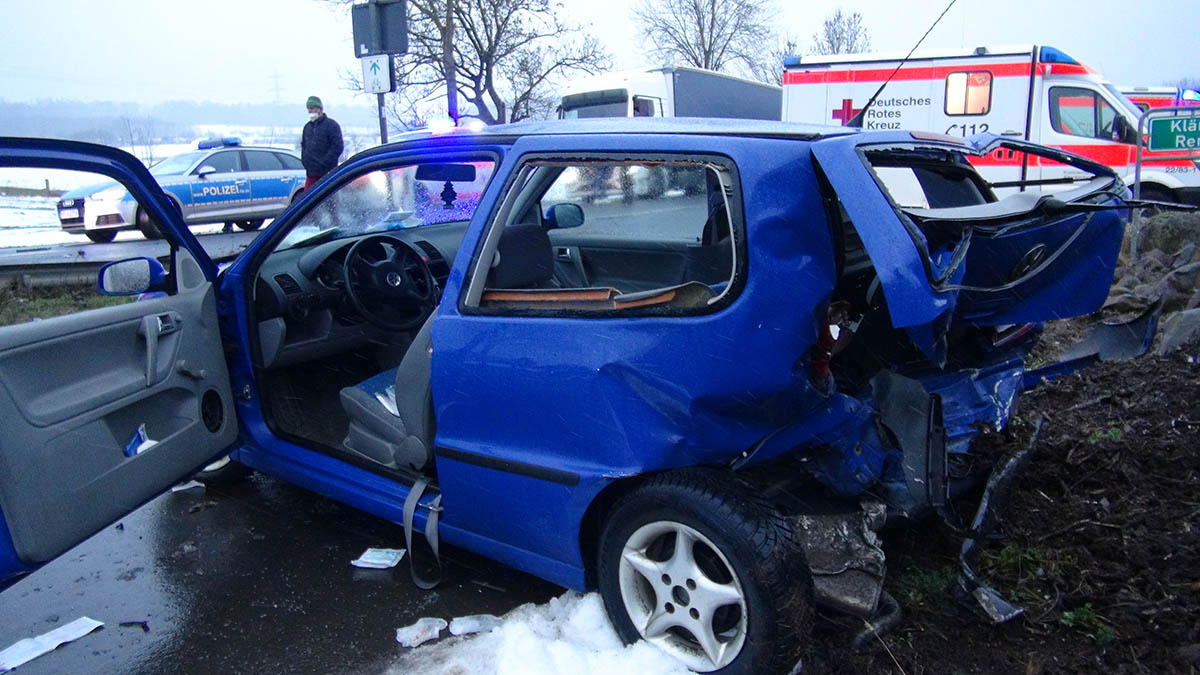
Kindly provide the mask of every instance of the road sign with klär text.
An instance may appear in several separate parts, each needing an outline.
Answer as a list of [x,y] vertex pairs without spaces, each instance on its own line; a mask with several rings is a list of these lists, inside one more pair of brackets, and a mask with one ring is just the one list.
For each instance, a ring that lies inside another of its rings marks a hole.
[[385,55],[370,56],[361,58],[363,70],[363,88],[366,93],[388,93],[395,89],[394,73],[391,55]]
[[1157,118],[1149,120],[1149,151],[1167,151],[1174,150],[1191,151],[1200,150],[1200,116],[1179,116]]

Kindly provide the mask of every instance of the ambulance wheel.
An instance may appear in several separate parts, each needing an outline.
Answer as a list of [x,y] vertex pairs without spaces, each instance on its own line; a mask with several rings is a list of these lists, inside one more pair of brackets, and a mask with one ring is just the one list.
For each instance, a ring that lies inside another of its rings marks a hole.
[[112,242],[115,238],[117,232],[114,228],[107,230],[88,231],[85,233],[88,239],[96,243],[105,243]]
[[261,219],[256,220],[248,220],[236,221],[235,223],[238,228],[244,231],[251,231],[259,229],[265,221]]
[[694,469],[665,473],[649,480],[616,504],[601,533],[597,565],[598,585],[606,610],[619,636],[628,644],[645,639],[696,672],[749,673],[788,673],[804,655],[812,627],[814,607],[812,580],[802,549],[796,544],[790,524],[769,503],[745,488],[737,487],[728,473]]
[[[1143,185],[1140,195],[1141,199],[1152,201],[1173,202],[1175,199],[1168,190],[1155,185]],[[1148,206],[1141,209],[1140,214],[1141,218],[1149,218],[1157,215],[1163,212],[1161,208],[1154,206]]]

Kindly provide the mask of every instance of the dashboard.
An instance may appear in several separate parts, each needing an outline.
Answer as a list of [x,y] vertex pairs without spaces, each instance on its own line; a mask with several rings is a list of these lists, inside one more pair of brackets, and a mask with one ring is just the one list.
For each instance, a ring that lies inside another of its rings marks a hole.
[[261,267],[254,289],[254,311],[259,333],[260,352],[258,365],[265,369],[279,368],[348,351],[368,344],[408,337],[393,335],[369,322],[355,309],[347,294],[344,267],[346,256],[355,243],[366,237],[384,235],[411,244],[427,262],[439,288],[443,288],[467,227],[468,222],[450,222],[414,228],[377,232],[274,251]]

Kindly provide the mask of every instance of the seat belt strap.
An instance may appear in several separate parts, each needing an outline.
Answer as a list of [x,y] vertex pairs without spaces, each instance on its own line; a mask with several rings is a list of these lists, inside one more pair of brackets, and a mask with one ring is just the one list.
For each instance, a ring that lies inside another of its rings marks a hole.
[[425,538],[435,557],[437,573],[434,579],[428,580],[418,574],[415,562],[415,551],[412,545],[412,537],[414,513],[429,482],[422,478],[413,485],[405,502],[403,510],[403,524],[410,565],[410,572],[415,585],[424,590],[429,590],[439,585],[442,575],[438,539],[438,525],[442,495],[438,494],[428,505],[429,512],[424,531]]

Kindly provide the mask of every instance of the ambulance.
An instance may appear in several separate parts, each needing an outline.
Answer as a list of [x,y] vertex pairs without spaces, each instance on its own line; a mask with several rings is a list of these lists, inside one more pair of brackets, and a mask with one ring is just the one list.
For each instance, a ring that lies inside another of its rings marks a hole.
[[[899,129],[930,131],[963,138],[982,133],[1018,138],[1077,154],[1115,169],[1131,185],[1135,174],[1137,126],[1142,111],[1096,71],[1052,46],[1027,45],[918,52],[906,60],[903,53],[824,55],[784,58],[783,119],[787,121],[844,125],[857,115],[882,84],[888,83],[862,115],[861,125],[864,130]],[[1048,190],[1067,189],[1084,172],[1048,158],[1002,149],[975,162],[976,168],[990,181],[1009,185],[1011,190],[1033,187]],[[1145,199],[1200,204],[1200,170],[1192,159],[1159,159],[1144,150],[1141,197]]]
[[1167,86],[1150,87],[1140,86],[1123,86],[1118,88],[1136,106],[1144,112],[1153,108],[1200,104],[1200,93],[1190,89],[1181,90],[1177,87]]

